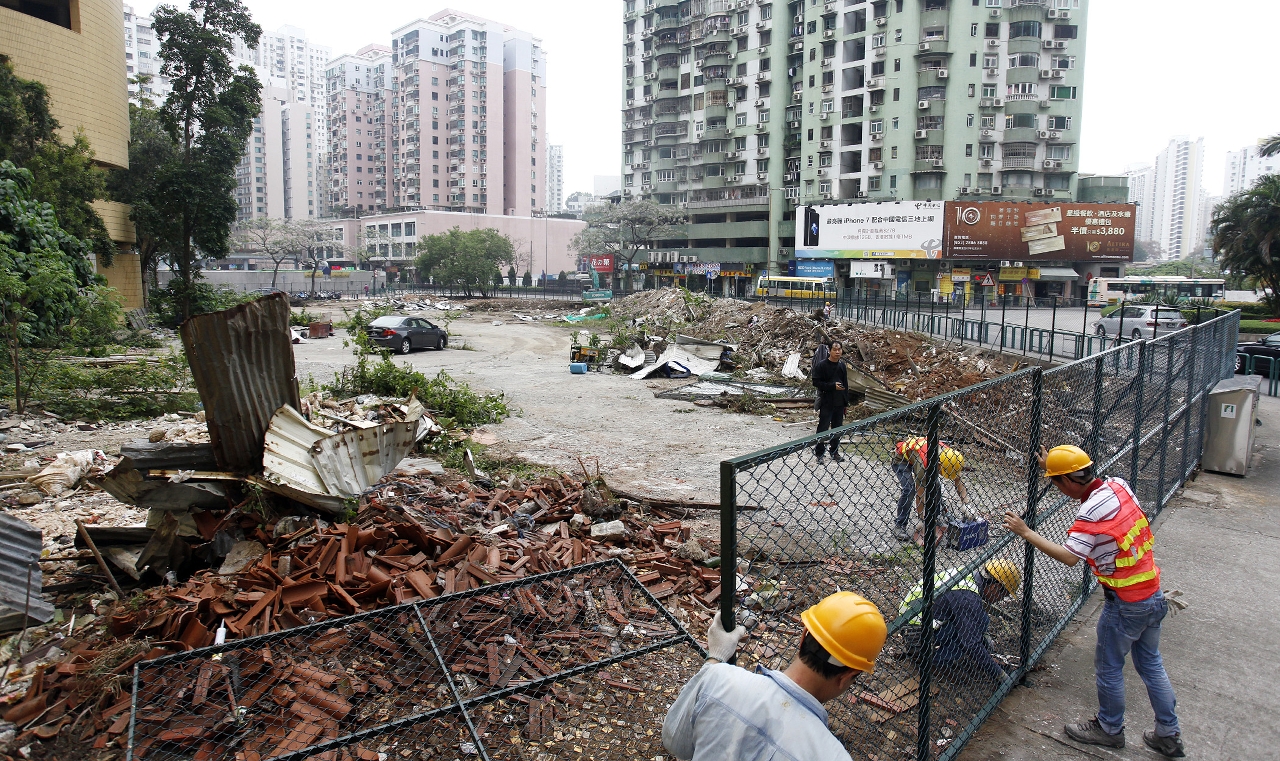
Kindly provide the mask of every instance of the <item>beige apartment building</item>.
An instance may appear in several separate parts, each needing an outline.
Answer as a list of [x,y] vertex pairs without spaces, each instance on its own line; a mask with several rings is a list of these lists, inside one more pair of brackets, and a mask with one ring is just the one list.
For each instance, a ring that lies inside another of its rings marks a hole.
[[547,170],[545,132],[546,56],[539,39],[498,22],[447,9],[425,19],[418,19],[393,31],[390,49],[375,44],[333,61],[328,68],[329,200],[332,214],[343,216],[398,210],[422,209],[524,217],[546,209]]
[[[59,121],[64,138],[70,139],[77,130],[83,130],[95,154],[95,160],[106,168],[124,168],[128,166],[129,121],[127,80],[121,59],[125,48],[121,23],[122,4],[108,0],[43,0],[15,3],[0,2],[0,52],[10,57],[18,76],[43,82],[49,92],[52,115]],[[128,250],[136,239],[128,205],[98,201],[94,206],[103,219],[109,234],[121,249],[110,269],[98,265],[98,270],[120,294],[127,310],[142,306],[142,282],[138,257]]]

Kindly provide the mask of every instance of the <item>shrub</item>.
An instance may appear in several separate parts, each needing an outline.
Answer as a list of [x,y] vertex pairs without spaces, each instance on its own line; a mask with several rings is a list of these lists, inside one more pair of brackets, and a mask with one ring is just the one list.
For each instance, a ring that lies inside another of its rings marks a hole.
[[500,422],[511,414],[503,394],[478,394],[467,385],[456,381],[443,370],[431,379],[407,364],[398,364],[385,355],[378,361],[372,361],[366,356],[361,356],[354,365],[349,366],[335,376],[334,383],[324,385],[324,389],[342,398],[370,394],[390,398],[406,398],[416,392],[418,398],[437,418],[443,428],[471,428],[490,423]]
[[[191,298],[190,304],[192,316],[225,310],[256,299],[260,294],[245,293],[222,287],[217,287],[205,282],[197,281],[190,286]],[[152,289],[149,296],[149,307],[157,323],[163,327],[176,328],[183,322],[182,280],[174,278],[165,287]]]

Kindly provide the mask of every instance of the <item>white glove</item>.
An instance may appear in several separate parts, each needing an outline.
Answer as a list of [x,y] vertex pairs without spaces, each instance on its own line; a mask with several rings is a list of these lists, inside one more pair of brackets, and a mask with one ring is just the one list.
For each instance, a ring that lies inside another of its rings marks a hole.
[[721,613],[717,612],[708,631],[708,643],[707,647],[708,657],[723,662],[727,662],[733,658],[739,642],[747,633],[747,629],[739,623],[731,633],[724,630],[721,618]]

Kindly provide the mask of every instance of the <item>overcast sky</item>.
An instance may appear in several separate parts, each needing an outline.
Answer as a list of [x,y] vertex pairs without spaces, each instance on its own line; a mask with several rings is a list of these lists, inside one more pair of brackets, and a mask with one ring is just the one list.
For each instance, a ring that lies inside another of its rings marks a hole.
[[[1087,41],[1080,154],[1082,172],[1115,173],[1134,163],[1149,163],[1174,135],[1206,138],[1205,190],[1214,195],[1222,190],[1225,153],[1280,131],[1275,35],[1280,26],[1280,4],[1273,0],[1201,1],[1197,0],[1092,0]],[[621,0],[472,0],[452,6],[520,28],[542,38],[549,55],[548,141],[565,149],[565,193],[592,189],[593,175],[618,175],[621,161]],[[374,0],[355,3],[333,0],[246,0],[257,21],[270,30],[289,23],[306,29],[310,37],[341,55],[371,42],[389,44],[390,30],[419,17],[426,17],[450,5],[430,2],[413,5]]]

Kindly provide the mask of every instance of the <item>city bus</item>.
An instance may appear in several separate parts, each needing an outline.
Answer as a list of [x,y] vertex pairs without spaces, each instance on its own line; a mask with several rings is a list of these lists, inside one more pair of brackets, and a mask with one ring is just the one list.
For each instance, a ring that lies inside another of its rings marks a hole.
[[838,295],[837,288],[834,278],[793,277],[785,276],[760,276],[755,295],[763,297],[780,297],[829,300],[834,301]]
[[1160,276],[1146,277],[1130,276],[1122,278],[1095,278],[1089,282],[1087,303],[1091,306],[1106,306],[1126,301],[1137,301],[1152,295],[1160,296],[1166,303],[1172,304],[1193,299],[1207,299],[1220,301],[1225,298],[1225,279],[1188,278],[1181,276]]

